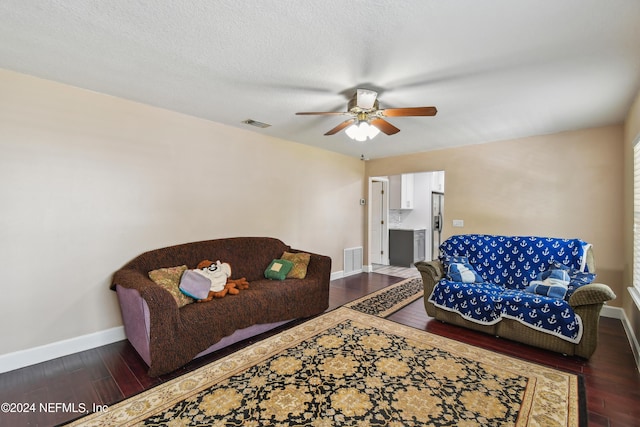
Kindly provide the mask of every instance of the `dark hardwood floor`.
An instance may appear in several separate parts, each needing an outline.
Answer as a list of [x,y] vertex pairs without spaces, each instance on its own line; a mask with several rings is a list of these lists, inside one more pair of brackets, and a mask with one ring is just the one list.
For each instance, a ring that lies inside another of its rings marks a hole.
[[[237,344],[219,352],[203,357],[168,375],[152,379],[146,375],[146,366],[126,340],[6,373],[0,374],[0,401],[14,404],[13,409],[21,409],[21,413],[10,413],[0,412],[0,426],[49,426],[65,422],[78,417],[85,410],[98,410],[190,371],[237,350],[242,347],[277,332],[273,331],[253,340]],[[588,426],[640,426],[640,377],[621,322],[615,319],[601,318],[599,335],[599,347],[589,361],[545,351],[443,323],[427,317],[422,300],[420,299],[388,317],[393,321],[512,356],[582,375],[586,386]],[[331,282],[330,309],[397,282],[403,278],[374,273],[364,273]]]

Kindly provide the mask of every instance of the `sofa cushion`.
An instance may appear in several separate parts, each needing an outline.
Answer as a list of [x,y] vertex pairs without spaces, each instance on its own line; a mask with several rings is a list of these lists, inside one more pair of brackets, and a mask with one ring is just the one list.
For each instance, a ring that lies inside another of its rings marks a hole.
[[183,274],[180,280],[180,284],[179,288],[182,293],[196,300],[206,299],[212,286],[211,280],[194,270],[186,270]]
[[294,266],[293,262],[287,260],[279,259],[274,259],[267,268],[264,273],[265,277],[269,279],[280,280],[285,280],[288,274]]
[[504,287],[488,283],[465,283],[452,281],[444,279],[437,283],[428,299],[431,302],[438,307],[450,311],[456,312],[466,319],[481,324],[489,325],[497,323],[500,319],[500,312],[495,308],[494,300],[500,296],[504,291]]
[[467,256],[453,256],[445,255],[443,258],[443,263],[446,269],[450,264],[457,263],[469,264],[470,262]]
[[537,330],[557,337],[572,343],[579,343],[583,333],[582,321],[567,301],[561,298],[555,298],[527,292],[507,289],[499,297],[494,300],[495,308],[499,311],[502,318],[510,318]]
[[566,341],[576,343],[580,341],[582,334],[582,325],[580,317],[576,315],[569,303],[563,299],[553,298],[518,290],[507,289],[501,286],[488,283],[472,284],[454,282],[443,279],[436,284],[428,300],[437,307],[448,311],[455,312],[467,320],[482,325],[494,325],[504,318],[510,318],[540,331],[556,336]]
[[466,263],[452,263],[448,265],[447,274],[447,279],[455,282],[470,283],[479,283],[483,282],[483,278],[478,274],[470,264]]
[[566,270],[568,273],[570,281],[567,287],[567,291],[564,297],[564,299],[568,301],[573,293],[579,288],[594,281],[596,277],[596,274],[585,271],[581,271],[577,269],[568,267],[555,262],[551,264],[550,268],[560,268]]
[[179,288],[181,276],[187,269],[187,265],[183,265],[174,267],[161,268],[153,270],[148,273],[150,279],[170,293],[173,297],[178,307],[182,307],[193,302],[194,300],[181,292]]
[[587,272],[583,272],[572,270],[570,270],[569,275],[571,280],[570,281],[567,292],[564,298],[568,301],[571,296],[576,290],[585,285],[593,282],[596,278],[596,274]]
[[310,263],[310,254],[301,252],[299,253],[291,253],[285,251],[282,256],[281,259],[287,260],[293,262],[293,267],[287,275],[287,278],[292,278],[303,279],[306,277],[309,261]]
[[556,298],[565,298],[570,280],[568,270],[563,268],[553,268],[541,273],[537,277],[525,290],[529,292]]

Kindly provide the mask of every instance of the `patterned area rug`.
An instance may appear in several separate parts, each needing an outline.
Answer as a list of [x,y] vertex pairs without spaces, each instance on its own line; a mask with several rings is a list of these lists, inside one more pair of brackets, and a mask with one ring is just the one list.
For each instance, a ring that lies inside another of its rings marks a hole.
[[381,317],[386,317],[397,311],[410,303],[423,296],[424,292],[423,281],[419,278],[410,278],[389,286],[347,304],[345,306],[365,313]]
[[330,426],[417,426],[421,425],[492,426],[577,426],[579,407],[578,376],[498,354],[343,307],[324,314],[180,377],[110,407],[107,412],[92,414],[72,424],[90,426],[138,425],[163,426],[242,426],[290,425],[315,427]]

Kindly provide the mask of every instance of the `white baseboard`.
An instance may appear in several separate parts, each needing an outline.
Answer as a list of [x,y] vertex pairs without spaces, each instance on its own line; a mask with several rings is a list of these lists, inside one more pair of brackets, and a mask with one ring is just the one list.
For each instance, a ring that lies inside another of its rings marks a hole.
[[622,320],[625,316],[624,310],[622,308],[609,306],[604,304],[602,308],[599,316],[613,318]]
[[633,332],[633,330],[624,310],[619,307],[613,307],[605,305],[602,309],[601,316],[613,318],[621,320],[624,329],[632,351],[636,364],[638,370],[640,371],[640,346]]
[[357,270],[356,270],[346,273],[343,272],[342,278],[343,277],[348,277],[354,275],[360,274],[364,271],[361,269]]
[[11,353],[0,355],[0,373],[10,371],[57,358],[126,339],[123,325],[109,329],[81,336]]
[[331,280],[335,280],[339,279],[353,275],[363,273],[369,273],[373,272],[373,266],[371,265],[363,265],[362,270],[358,270],[348,273],[350,274],[345,274],[344,271],[340,271],[331,273],[330,281]]
[[360,270],[356,270],[348,273],[343,272],[345,271],[340,271],[331,273],[330,280],[331,281],[343,278],[362,273],[364,271]]
[[332,272],[330,277],[330,281],[331,281],[343,278],[344,276],[344,272],[342,271],[338,271],[336,272]]

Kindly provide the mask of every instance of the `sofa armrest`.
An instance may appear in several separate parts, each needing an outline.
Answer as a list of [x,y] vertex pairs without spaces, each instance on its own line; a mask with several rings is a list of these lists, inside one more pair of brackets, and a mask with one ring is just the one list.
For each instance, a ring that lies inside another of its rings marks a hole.
[[601,304],[607,301],[615,299],[616,296],[609,286],[601,283],[590,283],[592,284],[585,285],[577,289],[570,297],[569,302],[572,307],[595,304]]
[[307,270],[306,278],[310,278],[319,280],[322,283],[329,285],[331,274],[331,267],[332,261],[330,257],[302,250],[294,249],[290,249],[289,252],[294,253],[298,253],[302,252],[310,254],[310,261]]
[[424,305],[428,315],[432,317],[436,317],[436,308],[428,299],[436,285],[444,275],[443,264],[438,260],[431,261],[421,261],[414,263],[415,266],[421,274],[424,288]]
[[151,311],[160,309],[172,312],[177,316],[178,308],[176,303],[173,297],[170,293],[154,282],[147,276],[139,271],[132,269],[121,269],[114,273],[111,289],[115,290],[117,285],[125,288],[137,290],[142,298],[146,301]]
[[616,296],[611,289],[607,285],[599,283],[593,283],[583,286],[576,290],[572,295],[569,300],[570,305],[574,308],[575,313],[581,317],[583,324],[583,333],[582,338],[576,346],[574,354],[589,359],[598,346],[598,336],[600,313],[604,302],[615,298]]
[[439,280],[440,281],[444,275],[442,263],[438,260],[434,260],[432,261],[419,261],[414,264],[417,269],[421,273],[425,287],[429,286],[431,290]]

